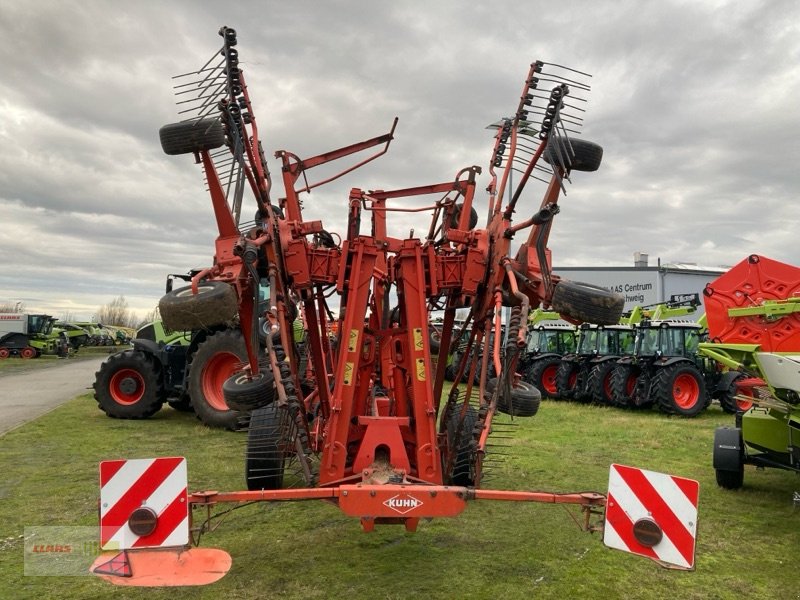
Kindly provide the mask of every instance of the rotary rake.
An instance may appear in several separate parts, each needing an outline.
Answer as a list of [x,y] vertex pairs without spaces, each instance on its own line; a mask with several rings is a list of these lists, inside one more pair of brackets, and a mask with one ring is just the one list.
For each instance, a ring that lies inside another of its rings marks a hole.
[[[497,122],[490,160],[486,225],[480,228],[474,204],[480,166],[466,167],[444,182],[392,190],[349,190],[346,230],[340,235],[327,230],[321,221],[304,219],[304,195],[386,154],[394,135],[397,118],[385,134],[308,158],[277,150],[284,195],[276,199],[248,87],[239,64],[236,31],[222,27],[223,46],[201,69],[175,78],[179,105],[187,120],[161,128],[161,145],[167,154],[192,154],[203,169],[218,227],[213,265],[199,272],[187,288],[171,292],[161,302],[162,318],[171,329],[195,329],[236,321],[248,347],[248,362],[222,386],[229,407],[250,415],[246,463],[247,491],[186,493],[184,505],[208,510],[206,519],[190,530],[198,533],[208,530],[213,508],[220,503],[322,499],[334,502],[368,531],[380,524],[401,524],[413,532],[422,518],[456,516],[470,500],[484,499],[577,504],[583,509],[582,529],[596,532],[607,496],[597,493],[564,494],[483,489],[481,485],[490,460],[489,436],[503,427],[493,421],[498,411],[521,417],[535,414],[541,395],[514,372],[526,339],[528,309],[549,306],[573,322],[618,323],[623,299],[603,289],[561,279],[552,273],[548,237],[573,171],[596,171],[602,159],[602,147],[577,137],[583,119],[589,75],[564,67],[535,60],[528,70],[514,114]],[[165,543],[166,520],[142,491],[136,518],[122,510],[100,521],[104,547],[124,552],[94,571],[113,580],[122,571],[145,585],[178,578],[163,561],[154,567],[139,548],[176,547],[174,538]],[[112,461],[102,482],[101,506],[112,512],[115,496],[105,503],[102,489],[141,484],[152,466],[127,469]],[[450,388],[445,391],[445,372],[457,311],[466,312],[467,341]],[[431,215],[424,236],[393,237],[389,232],[388,216],[408,212]],[[533,179],[546,183],[539,206],[523,209],[523,194]],[[207,567],[197,567],[180,577],[183,583],[208,583]],[[350,165],[314,180],[313,169],[346,158]],[[430,311],[443,312],[442,330],[431,336]],[[650,518],[629,523],[632,532],[660,527]],[[231,558],[216,553],[214,572],[223,575]],[[254,199],[255,219],[243,220],[243,200]],[[306,331],[301,343],[293,333],[293,323],[301,317]],[[335,318],[329,304],[331,296],[339,297],[339,315]],[[191,528],[189,510],[176,529]],[[653,549],[646,531],[636,544]],[[196,549],[176,553],[185,563]],[[516,224],[512,219],[519,211],[530,216]],[[525,236],[514,253],[511,242]]]

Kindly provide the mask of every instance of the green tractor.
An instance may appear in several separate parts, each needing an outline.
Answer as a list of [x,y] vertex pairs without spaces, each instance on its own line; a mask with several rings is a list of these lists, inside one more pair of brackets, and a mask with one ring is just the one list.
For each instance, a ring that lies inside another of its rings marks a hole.
[[528,334],[526,350],[521,356],[518,367],[525,381],[533,385],[549,398],[558,398],[558,391],[556,383],[558,371],[563,356],[575,352],[577,344],[576,327],[570,323],[562,320],[559,313],[537,309],[530,313],[528,320]]
[[714,361],[710,360],[699,352],[699,347],[706,334],[705,326],[700,322],[681,320],[656,321],[644,320],[637,327],[637,337],[633,354],[619,360],[611,377],[611,385],[614,404],[626,408],[643,408],[655,405],[663,412],[688,417],[694,417],[707,408],[713,399],[718,399],[722,407],[729,406],[735,393],[734,381],[740,376],[737,372],[723,369]]
[[[200,328],[192,331],[169,331],[161,321],[154,321],[139,329],[130,349],[111,355],[99,368],[94,385],[94,395],[100,409],[110,417],[126,419],[141,419],[150,417],[159,411],[165,403],[179,411],[193,411],[206,426],[235,430],[241,429],[246,421],[246,415],[227,406],[221,386],[248,359],[243,337],[233,323]],[[191,281],[192,274],[168,275],[166,289],[170,297],[180,294],[182,290],[172,290],[175,278]]]
[[56,354],[58,349],[57,336],[53,336],[53,325],[55,320],[51,315],[10,312],[0,314],[0,359],[16,356],[26,359],[36,358],[44,354]]

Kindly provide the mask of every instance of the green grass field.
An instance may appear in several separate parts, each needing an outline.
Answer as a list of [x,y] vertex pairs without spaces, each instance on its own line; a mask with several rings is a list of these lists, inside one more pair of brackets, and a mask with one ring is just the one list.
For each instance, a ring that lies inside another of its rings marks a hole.
[[487,488],[605,492],[610,462],[618,462],[700,480],[700,509],[696,572],[666,571],[651,561],[605,548],[598,536],[581,532],[563,507],[540,504],[474,502],[459,518],[422,522],[417,533],[407,533],[399,526],[386,526],[366,535],[356,520],[344,516],[336,507],[317,501],[275,505],[249,505],[228,515],[216,531],[203,537],[202,546],[223,548],[234,557],[230,573],[219,582],[202,588],[122,589],[92,577],[36,577],[23,575],[24,527],[97,525],[97,463],[104,459],[180,455],[188,457],[190,489],[242,490],[245,435],[206,429],[191,415],[164,409],[149,421],[120,421],[106,418],[86,395],[0,438],[0,598],[248,598],[477,598],[774,599],[800,598],[800,509],[793,508],[792,493],[800,488],[800,479],[786,471],[746,469],[744,489],[734,492],[718,489],[710,463],[713,428],[733,421],[715,406],[695,420],[674,419],[655,412],[637,412],[545,401],[537,417],[517,420],[516,432],[504,451],[513,454],[494,470]]

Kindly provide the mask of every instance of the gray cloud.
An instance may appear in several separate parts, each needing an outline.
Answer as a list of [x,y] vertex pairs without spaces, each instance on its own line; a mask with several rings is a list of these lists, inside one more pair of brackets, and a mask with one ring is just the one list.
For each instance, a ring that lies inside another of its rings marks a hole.
[[[731,265],[753,252],[800,265],[794,239],[800,129],[795,106],[800,90],[800,5],[794,2],[567,2],[557,5],[504,1],[471,5],[459,2],[241,2],[224,6],[209,2],[0,2],[0,111],[0,259],[0,302],[22,300],[33,309],[80,312],[85,317],[121,293],[142,313],[157,303],[166,273],[210,264],[216,230],[200,170],[188,157],[164,156],[158,144],[158,128],[178,118],[170,77],[198,67],[220,47],[217,29],[224,24],[238,29],[241,56],[268,156],[278,148],[309,156],[386,132],[395,116],[401,119],[389,155],[307,197],[308,217],[324,219],[329,229],[343,231],[345,200],[350,187],[391,189],[450,180],[462,167],[488,164],[492,135],[484,126],[513,112],[530,61],[543,58],[594,74],[584,134],[604,147],[604,164],[597,173],[575,174],[550,241],[556,266],[628,265],[637,249],[667,261],[691,261],[706,265]],[[396,230],[427,229],[422,217],[400,215]],[[538,206],[542,187],[527,190],[520,213]]]

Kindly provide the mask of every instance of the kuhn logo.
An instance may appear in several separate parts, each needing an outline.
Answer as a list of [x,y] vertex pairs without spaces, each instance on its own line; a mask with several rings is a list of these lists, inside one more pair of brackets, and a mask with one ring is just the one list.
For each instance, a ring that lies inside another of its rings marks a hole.
[[412,496],[405,494],[401,495],[395,496],[383,502],[384,505],[400,514],[405,514],[423,505],[423,502]]

